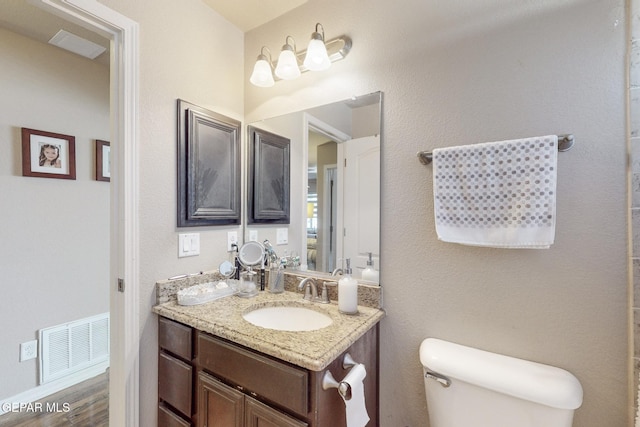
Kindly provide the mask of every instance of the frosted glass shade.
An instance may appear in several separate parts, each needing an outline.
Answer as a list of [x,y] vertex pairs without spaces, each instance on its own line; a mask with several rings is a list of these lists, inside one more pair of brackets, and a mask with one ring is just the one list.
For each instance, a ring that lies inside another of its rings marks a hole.
[[313,38],[309,43],[306,55],[304,61],[304,66],[308,69],[314,71],[319,71],[328,69],[331,64],[323,39]]
[[250,82],[256,86],[263,87],[272,87],[275,83],[269,62],[265,59],[258,59],[255,64],[252,74],[250,78]]
[[293,51],[287,49],[283,49],[280,54],[277,65],[275,71],[276,76],[280,78],[285,80],[289,80],[294,79],[300,76],[300,70],[298,66],[297,59]]

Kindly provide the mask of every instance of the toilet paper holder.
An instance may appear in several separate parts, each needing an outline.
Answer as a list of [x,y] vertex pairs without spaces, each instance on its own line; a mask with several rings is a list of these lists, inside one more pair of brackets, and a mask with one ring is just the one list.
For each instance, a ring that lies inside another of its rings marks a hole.
[[[327,390],[333,388],[337,388],[339,393],[346,400],[351,400],[351,386],[347,383],[343,381],[339,382],[335,379],[329,370],[326,370],[322,380],[322,389]],[[350,369],[358,364],[351,356],[348,352],[343,356],[343,361],[342,365],[343,369]]]

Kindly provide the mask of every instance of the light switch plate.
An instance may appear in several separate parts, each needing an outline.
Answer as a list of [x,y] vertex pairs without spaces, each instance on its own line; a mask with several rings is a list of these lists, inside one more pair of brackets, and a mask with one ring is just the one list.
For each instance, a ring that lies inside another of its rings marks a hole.
[[200,237],[199,233],[191,233],[189,234],[179,234],[179,238],[178,257],[183,257],[196,256],[200,254]]
[[277,242],[276,240],[277,245],[283,245],[288,244],[288,228],[278,228],[277,231]]

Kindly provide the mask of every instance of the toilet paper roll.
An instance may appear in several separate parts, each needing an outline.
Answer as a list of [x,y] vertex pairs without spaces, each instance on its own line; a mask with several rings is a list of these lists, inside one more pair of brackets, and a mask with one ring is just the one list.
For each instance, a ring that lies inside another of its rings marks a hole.
[[363,381],[366,376],[366,370],[364,364],[357,364],[351,368],[349,372],[341,382],[348,384],[350,391],[346,397],[342,393],[341,395],[346,407],[346,421],[347,427],[362,427],[366,426],[370,419],[367,412],[365,402]]

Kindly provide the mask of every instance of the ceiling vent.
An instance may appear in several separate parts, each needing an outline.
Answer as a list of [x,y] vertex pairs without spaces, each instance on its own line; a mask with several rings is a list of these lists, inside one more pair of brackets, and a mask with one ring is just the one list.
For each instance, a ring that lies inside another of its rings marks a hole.
[[63,30],[59,30],[57,34],[52,37],[49,41],[50,44],[72,52],[90,59],[94,59],[106,51],[106,48],[90,41]]

